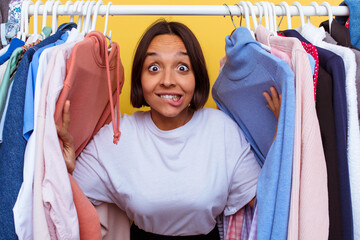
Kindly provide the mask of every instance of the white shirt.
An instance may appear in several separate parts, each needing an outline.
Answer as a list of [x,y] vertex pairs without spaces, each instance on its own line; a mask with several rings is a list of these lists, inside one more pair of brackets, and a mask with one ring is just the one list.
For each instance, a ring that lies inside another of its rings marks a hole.
[[219,110],[206,108],[195,112],[191,120],[181,127],[167,131],[159,130],[151,119],[150,112],[137,112],[130,116],[124,115],[121,120],[121,134],[119,143],[115,146],[112,142],[113,133],[111,124],[104,126],[78,157],[73,175],[84,192],[95,205],[101,202],[112,202],[118,205],[143,230],[157,234],[166,235],[188,235],[207,234],[213,229],[216,223],[215,218],[224,211],[226,215],[234,214],[255,196],[257,180],[260,168],[251,150],[240,129],[233,120]]

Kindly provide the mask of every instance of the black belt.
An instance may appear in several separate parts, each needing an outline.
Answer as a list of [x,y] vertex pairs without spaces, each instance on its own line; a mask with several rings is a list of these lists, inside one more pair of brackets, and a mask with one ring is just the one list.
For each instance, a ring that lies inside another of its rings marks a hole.
[[209,233],[205,235],[201,235],[181,236],[172,236],[160,235],[144,231],[144,230],[140,229],[133,223],[130,230],[130,239],[133,240],[218,240],[220,239],[218,230],[217,226]]

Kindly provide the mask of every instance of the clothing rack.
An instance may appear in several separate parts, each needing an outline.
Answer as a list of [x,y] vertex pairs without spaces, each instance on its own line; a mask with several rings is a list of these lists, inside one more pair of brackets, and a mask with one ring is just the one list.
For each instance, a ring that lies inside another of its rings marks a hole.
[[[107,5],[99,5],[96,11],[96,1],[78,1],[74,3],[61,4],[53,3],[56,1],[47,1],[45,5],[32,3],[29,7],[29,16],[34,15],[36,7],[37,9],[37,14],[43,14],[46,8],[47,14],[52,14],[54,10],[57,15],[64,16],[83,16],[89,14],[89,9],[92,16],[97,10],[99,15],[105,16],[108,8],[108,15],[197,15],[230,16],[228,15],[239,16],[244,15],[246,10],[239,4],[226,6],[227,5]],[[327,7],[323,5],[313,6],[302,6],[300,12],[298,7],[293,5],[286,7],[284,3],[283,5],[275,5],[275,12],[277,16],[286,16],[289,12],[291,16],[300,16],[302,11],[305,16],[328,16],[328,12]],[[333,16],[349,16],[349,10],[347,6],[329,6]],[[258,9],[261,8],[260,3],[256,5],[253,5],[255,14],[257,17],[262,11]],[[47,7],[46,4],[50,2],[52,2]],[[91,11],[88,7],[92,7]],[[290,10],[286,10],[287,7]]]

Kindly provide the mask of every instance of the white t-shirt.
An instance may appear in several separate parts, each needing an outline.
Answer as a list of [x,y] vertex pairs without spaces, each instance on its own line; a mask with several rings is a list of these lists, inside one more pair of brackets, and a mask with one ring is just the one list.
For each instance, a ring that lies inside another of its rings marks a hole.
[[93,203],[110,202],[117,204],[138,227],[148,232],[164,235],[188,235],[207,234],[214,228],[216,223],[215,218],[224,211],[225,215],[234,214],[255,196],[256,184],[260,168],[248,144],[237,124],[220,110],[205,108],[195,112],[191,120],[181,127],[167,131],[159,130],[151,119],[150,112],[137,112],[132,115],[124,115],[121,119],[121,135],[118,145],[112,143],[113,135],[112,124],[103,127],[78,157],[73,175],[84,192]]

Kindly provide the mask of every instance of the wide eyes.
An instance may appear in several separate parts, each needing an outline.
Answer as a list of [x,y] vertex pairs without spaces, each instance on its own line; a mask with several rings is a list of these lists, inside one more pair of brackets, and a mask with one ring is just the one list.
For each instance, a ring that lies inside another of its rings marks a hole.
[[[189,67],[187,65],[183,64],[179,64],[177,67],[177,71],[178,70],[182,72],[185,72],[189,71]],[[148,68],[149,71],[152,72],[156,72],[160,70],[160,67],[157,65],[153,64],[154,65],[150,65]]]
[[152,65],[147,69],[151,72],[155,72],[159,70],[159,66],[156,65]]
[[177,68],[179,71],[186,72],[189,70],[188,66],[184,65],[185,64],[180,64]]

